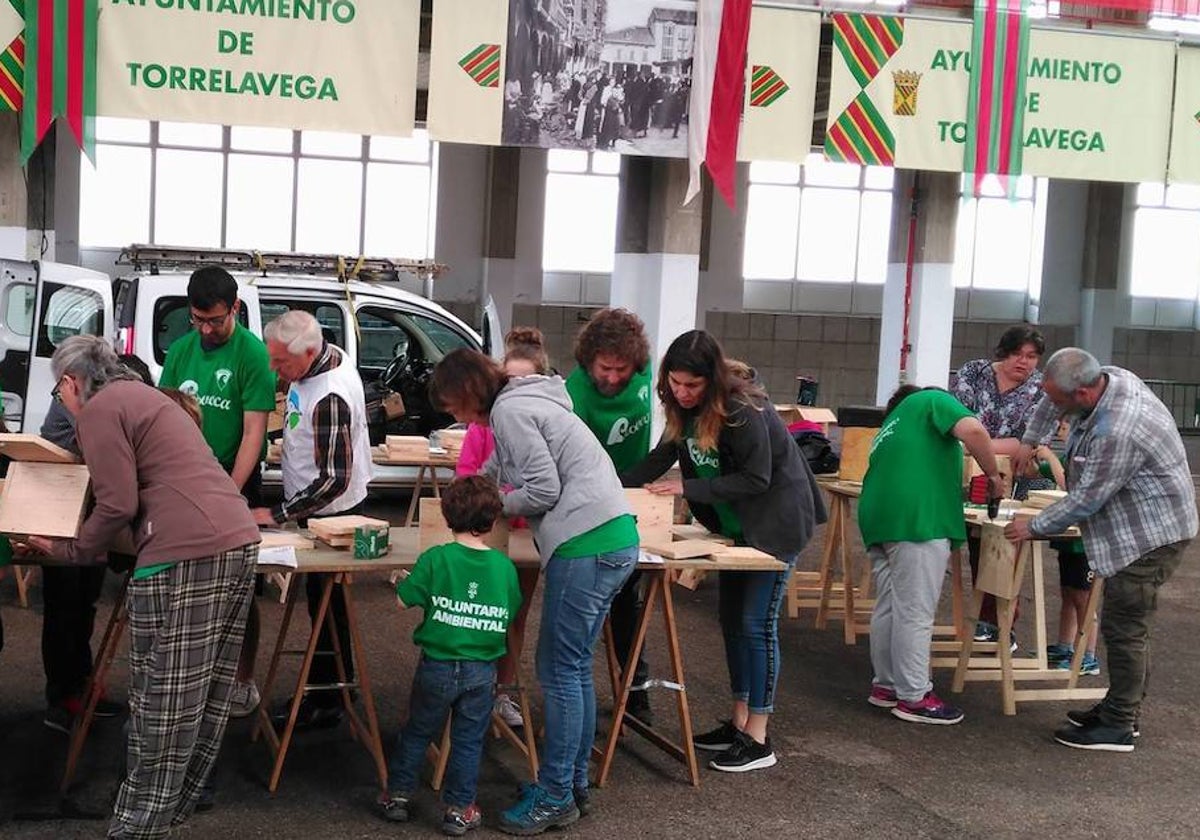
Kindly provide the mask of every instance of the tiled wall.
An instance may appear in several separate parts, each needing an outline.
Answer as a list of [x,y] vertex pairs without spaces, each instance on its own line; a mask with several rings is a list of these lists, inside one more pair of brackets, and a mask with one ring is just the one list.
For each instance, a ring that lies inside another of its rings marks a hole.
[[[727,354],[755,366],[776,402],[794,401],[797,375],[812,376],[820,381],[820,404],[831,407],[874,403],[880,329],[879,318],[780,314],[707,312],[707,328],[722,344]],[[1144,377],[1200,383],[1200,332],[1133,329],[1119,328],[1114,333],[1114,363],[1128,368]],[[581,307],[517,305],[514,309],[513,324],[537,326],[543,331],[552,364],[565,375],[574,365],[571,353],[575,333],[595,309]],[[954,369],[970,359],[989,357],[1009,322],[956,321],[953,328],[951,364]],[[1076,342],[1076,327],[1047,325],[1040,328],[1046,337],[1047,353]]]
[[1123,328],[1116,328],[1113,337],[1113,363],[1126,368],[1146,379],[1157,379],[1191,383],[1200,382],[1200,332],[1193,330],[1176,331]]

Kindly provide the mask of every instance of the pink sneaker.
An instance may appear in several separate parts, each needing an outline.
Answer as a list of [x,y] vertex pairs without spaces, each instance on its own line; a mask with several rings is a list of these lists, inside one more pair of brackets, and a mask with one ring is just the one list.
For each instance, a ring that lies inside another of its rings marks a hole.
[[874,684],[868,697],[867,703],[880,708],[891,709],[897,706],[897,696],[894,690],[877,684]]
[[921,701],[912,702],[898,700],[896,707],[892,709],[892,714],[896,717],[906,721],[929,724],[948,725],[957,724],[963,720],[965,714],[959,709],[949,705],[940,700],[933,691],[929,691]]

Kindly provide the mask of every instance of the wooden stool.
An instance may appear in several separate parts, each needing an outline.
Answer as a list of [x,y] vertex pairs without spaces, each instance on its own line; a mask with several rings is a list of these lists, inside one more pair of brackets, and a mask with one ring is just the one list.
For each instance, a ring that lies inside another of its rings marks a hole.
[[0,577],[10,570],[16,585],[19,606],[23,608],[28,608],[28,590],[37,567],[31,566],[12,565],[5,567],[0,567]]

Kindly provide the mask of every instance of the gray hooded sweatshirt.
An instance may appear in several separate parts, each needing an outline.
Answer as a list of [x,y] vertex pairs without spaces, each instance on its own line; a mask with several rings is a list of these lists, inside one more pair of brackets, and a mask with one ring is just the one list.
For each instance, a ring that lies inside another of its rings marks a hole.
[[487,471],[496,473],[500,483],[514,488],[504,496],[504,515],[528,518],[543,566],[563,543],[631,511],[611,460],[589,428],[573,413],[572,404],[561,377],[529,376],[511,379],[498,396],[490,412],[490,424],[494,432],[495,452]]

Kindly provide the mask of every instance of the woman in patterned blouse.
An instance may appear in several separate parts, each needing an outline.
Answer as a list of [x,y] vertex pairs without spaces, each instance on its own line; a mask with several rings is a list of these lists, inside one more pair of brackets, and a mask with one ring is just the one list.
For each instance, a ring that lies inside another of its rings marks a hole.
[[[995,454],[1013,456],[1018,452],[1026,426],[1042,394],[1042,374],[1037,368],[1045,350],[1044,339],[1039,331],[1026,323],[1008,328],[1000,338],[992,360],[983,359],[966,362],[958,372],[953,394],[963,405],[972,410],[991,436]],[[974,637],[976,641],[998,641],[996,602],[993,595],[985,594]],[[980,538],[975,536],[968,538],[968,552],[973,581],[977,576],[980,551]],[[1011,647],[1016,650],[1015,633],[1010,640]],[[1018,491],[1028,489],[1023,484]]]
[[960,402],[973,411],[992,437],[994,450],[999,455],[1015,455],[1019,447],[1026,424],[1042,394],[1042,374],[1037,368],[1045,350],[1044,340],[1039,331],[1028,325],[1019,325],[1010,328],[1001,336],[992,360],[983,359],[966,362],[958,372],[953,394]]

